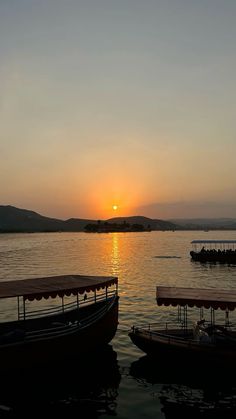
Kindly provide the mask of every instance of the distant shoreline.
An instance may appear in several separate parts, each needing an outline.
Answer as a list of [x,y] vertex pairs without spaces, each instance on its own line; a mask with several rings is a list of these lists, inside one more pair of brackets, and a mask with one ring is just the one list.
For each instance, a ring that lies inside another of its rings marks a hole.
[[[22,230],[0,230],[0,235],[3,234],[27,234],[48,233],[78,233],[99,234],[120,233],[138,233],[165,232],[172,232],[195,231],[199,231],[206,233],[205,229],[191,228],[193,229],[181,228],[174,230],[169,229],[161,230],[163,229],[143,230],[118,230],[100,231],[96,231],[74,230],[36,230],[32,231]],[[236,231],[236,228],[214,228],[216,229],[211,229],[206,232],[208,233],[216,231]]]
[[105,220],[93,220],[77,218],[72,218],[64,220],[46,217],[36,212],[30,210],[17,208],[9,205],[0,205],[0,234],[8,233],[35,233],[40,232],[44,233],[57,232],[98,232],[102,233],[109,232],[132,232],[137,231],[141,232],[152,231],[201,231],[205,233],[212,231],[236,231],[236,219],[225,219],[221,218],[217,219],[174,219],[170,220],[154,219],[139,215],[123,217],[116,217]]

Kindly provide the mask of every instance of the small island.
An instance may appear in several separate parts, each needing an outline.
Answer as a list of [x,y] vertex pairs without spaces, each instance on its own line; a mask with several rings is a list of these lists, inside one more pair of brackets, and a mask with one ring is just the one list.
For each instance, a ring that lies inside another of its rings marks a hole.
[[101,223],[100,219],[97,223],[98,224],[91,223],[87,224],[84,228],[84,231],[87,232],[95,233],[95,232],[99,233],[118,232],[138,232],[151,231],[151,226],[149,225],[145,228],[144,225],[135,223],[133,224],[128,223],[125,221],[122,223],[111,223],[106,221]]

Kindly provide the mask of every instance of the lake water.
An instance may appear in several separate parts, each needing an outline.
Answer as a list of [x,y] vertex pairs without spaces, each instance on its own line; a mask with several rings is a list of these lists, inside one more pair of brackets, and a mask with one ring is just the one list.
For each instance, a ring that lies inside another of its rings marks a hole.
[[[18,412],[32,412],[32,406],[38,406],[34,413],[58,415],[62,410],[67,417],[84,417],[88,414],[92,417],[107,418],[114,415],[118,418],[173,418],[176,414],[176,408],[180,405],[187,408],[189,404],[201,404],[202,409],[206,407],[208,414],[218,404],[227,406],[227,415],[233,414],[231,408],[236,402],[236,382],[223,387],[220,378],[218,383],[206,385],[207,372],[202,370],[202,382],[195,383],[194,377],[184,380],[181,374],[176,377],[175,371],[170,372],[159,359],[155,365],[150,365],[142,352],[133,345],[128,336],[128,331],[133,324],[160,321],[168,313],[173,314],[171,309],[157,307],[155,299],[156,285],[213,288],[236,289],[236,266],[202,264],[191,261],[189,254],[192,239],[235,239],[236,233],[232,231],[222,232],[169,232],[89,234],[81,233],[0,234],[0,281],[65,274],[106,275],[118,276],[120,301],[119,312],[119,326],[115,337],[111,343],[111,356],[97,362],[97,368],[88,369],[85,379],[79,364],[69,371],[59,372],[50,375],[50,380],[45,376],[41,390],[34,393],[32,389],[33,383],[29,394],[17,401]],[[0,311],[0,315],[8,319],[12,314],[13,306],[9,304]],[[174,403],[173,413],[170,404],[168,410],[165,405],[168,400]],[[47,391],[43,392],[44,387],[50,382]],[[180,414],[183,418],[186,410],[181,410]],[[193,309],[192,318],[196,315]],[[34,376],[30,379],[38,381]]]

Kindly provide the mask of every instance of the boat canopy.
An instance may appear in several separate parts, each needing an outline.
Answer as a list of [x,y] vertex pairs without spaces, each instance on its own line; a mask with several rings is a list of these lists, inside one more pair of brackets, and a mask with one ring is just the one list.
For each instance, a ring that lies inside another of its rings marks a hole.
[[236,244],[236,240],[194,240],[190,243],[193,244]]
[[191,243],[193,247],[193,248],[197,250],[203,246],[209,249],[216,249],[220,250],[227,249],[235,249],[236,245],[236,240],[193,240]]
[[177,305],[184,306],[195,307],[202,308],[200,307],[227,310],[234,310],[236,307],[236,290],[216,289],[189,288],[174,287],[170,287],[158,286],[156,289],[156,295],[157,303],[160,307],[161,305],[170,306],[168,305],[177,306]]
[[21,295],[25,300],[29,300],[31,301],[35,299],[40,300],[43,298],[47,299],[50,297],[54,298],[59,297],[81,294],[91,291],[95,291],[118,283],[118,277],[93,276],[71,275],[63,275],[61,276],[57,276],[38,278],[33,278],[21,280],[16,280],[0,282],[0,298],[20,297]]

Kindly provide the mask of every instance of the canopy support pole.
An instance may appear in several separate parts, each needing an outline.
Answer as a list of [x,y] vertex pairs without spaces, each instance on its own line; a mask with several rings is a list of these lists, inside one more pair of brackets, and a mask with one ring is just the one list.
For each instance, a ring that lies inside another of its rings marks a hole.
[[184,321],[183,319],[184,330],[188,329],[187,328],[187,305],[185,305],[184,308]]
[[17,296],[17,302],[18,316],[18,322],[20,319],[20,309],[19,296]]
[[202,306],[200,309],[200,320],[203,320],[204,318],[204,310]]
[[229,312],[228,307],[225,312],[225,325],[227,328],[230,324],[229,317]]
[[23,318],[25,321],[25,300],[23,297]]
[[181,307],[182,306],[178,305],[178,314],[177,321],[180,322],[182,321],[182,318]]
[[79,295],[77,291],[77,317],[78,321],[80,316],[79,315]]
[[60,297],[62,298],[62,311],[64,314],[64,296]]
[[214,308],[211,307],[211,325],[214,325],[215,323],[215,312]]

